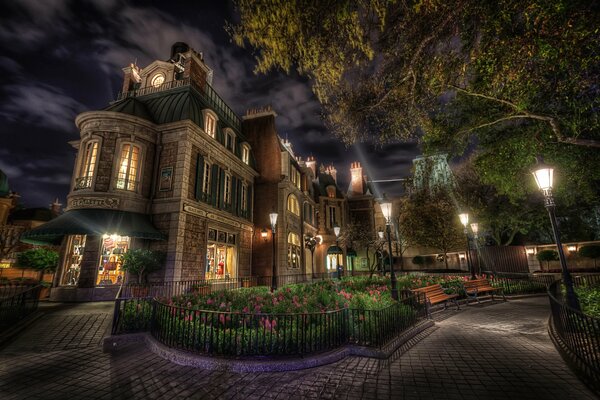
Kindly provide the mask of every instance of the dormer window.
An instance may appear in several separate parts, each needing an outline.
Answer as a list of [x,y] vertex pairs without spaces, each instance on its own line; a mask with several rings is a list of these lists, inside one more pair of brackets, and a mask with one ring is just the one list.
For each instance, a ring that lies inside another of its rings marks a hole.
[[248,146],[247,145],[243,145],[242,147],[241,156],[242,160],[245,164],[249,164],[250,152],[250,150]]
[[157,88],[161,86],[165,81],[165,75],[162,73],[158,73],[152,77],[151,81],[151,85],[155,88]]
[[216,118],[212,115],[206,112],[205,117],[205,132],[210,136],[214,138],[215,137],[216,127]]
[[226,148],[231,151],[234,152],[235,148],[235,138],[234,134],[230,131],[227,131],[226,136]]

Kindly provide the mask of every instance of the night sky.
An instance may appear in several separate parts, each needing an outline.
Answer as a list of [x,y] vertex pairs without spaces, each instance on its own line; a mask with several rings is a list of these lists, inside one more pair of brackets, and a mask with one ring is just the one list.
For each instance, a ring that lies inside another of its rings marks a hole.
[[[253,74],[254,61],[250,50],[239,48],[231,42],[224,29],[225,21],[235,21],[235,12],[231,3],[223,1],[159,1],[134,2],[106,0],[69,1],[65,0],[19,0],[4,3],[0,24],[0,133],[0,167],[8,176],[11,189],[21,195],[21,204],[30,207],[47,207],[56,196],[64,205],[68,192],[76,152],[67,142],[80,138],[73,119],[82,111],[102,109],[115,99],[122,85],[122,68],[135,61],[143,68],[155,59],[168,60],[171,44],[182,40],[204,55],[205,62],[214,70],[213,86],[239,116],[249,108],[271,104],[279,116],[276,120],[279,134],[292,142],[295,153],[303,157],[314,155],[319,164],[335,163],[341,188],[347,189],[350,162],[360,160],[374,180],[405,177],[410,173],[411,160],[420,153],[416,143],[394,143],[378,149],[365,143],[347,148],[326,130],[320,116],[320,107],[306,79],[275,72],[268,75]],[[380,187],[382,191],[392,194],[399,192],[400,183]]]

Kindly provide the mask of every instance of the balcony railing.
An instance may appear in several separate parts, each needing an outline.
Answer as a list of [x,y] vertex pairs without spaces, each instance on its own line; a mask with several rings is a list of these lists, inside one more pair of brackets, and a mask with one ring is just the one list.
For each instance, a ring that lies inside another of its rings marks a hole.
[[116,102],[129,97],[137,97],[165,91],[186,86],[193,86],[214,111],[229,125],[233,128],[239,131],[241,130],[241,120],[235,113],[218,94],[206,81],[202,84],[193,82],[188,78],[179,80],[175,80],[164,83],[158,87],[150,86],[120,93],[117,97]]
[[76,178],[75,183],[73,190],[75,191],[77,190],[88,189],[92,187],[92,184],[93,176],[86,176],[82,177]]

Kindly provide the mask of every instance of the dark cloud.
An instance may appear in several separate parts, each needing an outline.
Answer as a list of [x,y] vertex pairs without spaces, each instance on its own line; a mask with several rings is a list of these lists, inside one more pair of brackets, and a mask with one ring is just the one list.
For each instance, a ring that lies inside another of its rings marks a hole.
[[[345,147],[327,131],[321,120],[321,109],[306,79],[293,74],[289,76],[275,71],[265,75],[254,75],[254,57],[247,51],[232,44],[223,28],[226,20],[234,20],[231,2],[218,2],[209,6],[201,2],[134,2],[119,0],[89,0],[81,1],[59,0],[23,0],[6,4],[7,12],[0,16],[0,68],[4,73],[0,80],[0,126],[3,139],[9,138],[6,148],[0,155],[0,168],[8,174],[14,189],[20,191],[26,204],[46,206],[57,195],[64,201],[68,192],[74,152],[66,142],[77,137],[74,118],[80,111],[101,109],[114,99],[120,89],[123,67],[134,61],[142,67],[157,59],[168,59],[171,43],[184,41],[203,54],[206,62],[214,71],[213,86],[236,113],[242,115],[249,108],[271,104],[279,116],[276,121],[280,135],[293,143],[296,154],[303,157],[314,155],[319,163],[336,165],[341,186],[347,186],[350,162],[359,159],[355,149]],[[395,144],[382,151],[368,145],[359,146],[373,176],[388,177],[407,174],[417,148],[414,144]]]

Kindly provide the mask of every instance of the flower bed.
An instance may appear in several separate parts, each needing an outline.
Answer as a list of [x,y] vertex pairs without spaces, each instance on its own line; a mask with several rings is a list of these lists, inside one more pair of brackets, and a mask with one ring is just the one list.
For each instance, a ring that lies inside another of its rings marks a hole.
[[320,281],[310,284],[299,284],[287,285],[271,294],[268,287],[254,287],[206,294],[200,293],[191,293],[162,300],[165,304],[195,310],[250,313],[258,314],[283,313],[309,313],[331,311],[347,308],[368,309],[381,309],[393,304],[389,288],[389,279],[378,277],[354,277],[341,280],[328,280]]

